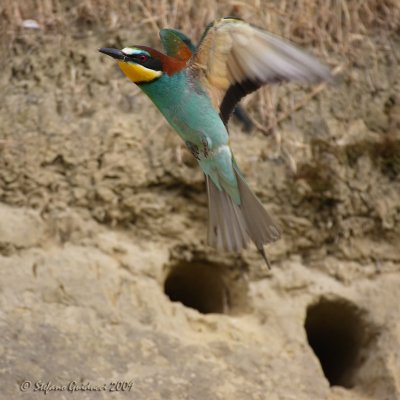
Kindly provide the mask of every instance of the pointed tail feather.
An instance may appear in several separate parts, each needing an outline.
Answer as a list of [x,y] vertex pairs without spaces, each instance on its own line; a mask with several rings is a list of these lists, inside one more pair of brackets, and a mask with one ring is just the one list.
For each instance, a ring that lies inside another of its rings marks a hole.
[[251,239],[255,244],[257,248],[261,251],[264,245],[275,241],[280,238],[280,233],[272,219],[260,201],[251,190],[241,175],[235,171],[238,183],[241,200],[241,204],[240,208],[246,222],[249,235]]
[[253,241],[257,248],[263,256],[268,266],[270,265],[264,251],[263,245],[277,240],[280,236],[279,230],[275,225],[272,219],[256,196],[250,189],[240,174],[235,171],[238,183],[241,201],[240,205],[235,204],[229,195],[224,191],[219,190],[210,179],[206,175],[209,209],[209,224],[208,241],[210,245],[218,249],[233,252],[238,252],[247,246],[249,240]]
[[208,176],[206,176],[208,198],[209,210],[209,222],[208,241],[211,246],[220,250],[224,250],[232,252],[239,252],[241,249],[246,248],[247,244],[250,240],[246,227],[246,223],[242,214],[238,206],[234,203],[229,195],[224,191],[217,188]]

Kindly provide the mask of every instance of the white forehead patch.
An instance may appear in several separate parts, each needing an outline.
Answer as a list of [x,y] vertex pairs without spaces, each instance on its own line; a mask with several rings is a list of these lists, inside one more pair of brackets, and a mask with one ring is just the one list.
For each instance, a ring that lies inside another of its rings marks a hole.
[[127,47],[123,49],[122,48],[122,53],[128,56],[143,54],[144,54],[150,57],[150,54],[147,52],[141,49]]

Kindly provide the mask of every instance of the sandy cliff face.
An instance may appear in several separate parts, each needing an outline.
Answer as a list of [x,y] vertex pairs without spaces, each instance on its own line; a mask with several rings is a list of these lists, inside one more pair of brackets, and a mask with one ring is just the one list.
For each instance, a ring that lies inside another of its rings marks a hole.
[[[277,128],[298,168],[294,174],[282,156],[277,156],[275,143],[256,131],[247,136],[234,121],[231,125],[232,142],[239,162],[252,187],[282,227],[283,239],[267,248],[274,268],[268,272],[254,247],[237,256],[218,253],[206,247],[207,202],[202,174],[177,138],[148,100],[121,76],[115,65],[95,52],[111,38],[99,31],[83,34],[49,34],[42,30],[22,30],[10,51],[10,62],[5,64],[1,75],[0,124],[0,355],[0,381],[5,398],[23,397],[19,387],[26,380],[33,383],[26,391],[33,393],[35,383],[66,385],[76,380],[75,394],[66,390],[50,394],[69,399],[110,398],[110,382],[134,382],[121,395],[131,399],[397,399],[400,395],[400,79],[398,34],[385,41],[379,31],[368,32],[368,41],[360,41],[339,84],[323,91]],[[303,99],[305,88],[290,86],[290,99]],[[277,88],[279,103],[285,105],[289,88]],[[93,391],[78,388],[89,383]]]

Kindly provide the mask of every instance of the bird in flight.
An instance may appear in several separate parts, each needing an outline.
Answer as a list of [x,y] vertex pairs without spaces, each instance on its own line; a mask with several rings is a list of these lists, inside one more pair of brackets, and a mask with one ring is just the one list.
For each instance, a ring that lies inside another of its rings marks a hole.
[[330,70],[313,57],[283,39],[236,18],[226,17],[209,24],[196,47],[183,33],[173,29],[161,29],[160,36],[165,54],[149,47],[140,45],[126,47],[122,49],[102,48],[98,51],[114,58],[125,75],[147,95],[183,140],[205,174],[208,197],[209,211],[208,244],[218,249],[233,252],[240,252],[252,241],[269,266],[264,246],[279,239],[280,232],[273,220],[246,182],[231,150],[227,123],[239,100],[263,85],[292,80],[309,83],[333,80]]

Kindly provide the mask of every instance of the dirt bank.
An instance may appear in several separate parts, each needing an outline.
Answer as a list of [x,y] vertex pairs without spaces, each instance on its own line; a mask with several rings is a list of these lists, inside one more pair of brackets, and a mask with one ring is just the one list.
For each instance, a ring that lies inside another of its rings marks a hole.
[[[95,51],[100,46],[120,46],[134,42],[158,45],[151,20],[131,28],[116,9],[116,26],[103,26],[90,8],[82,10],[53,2],[54,9],[23,9],[16,21],[33,18],[39,21],[40,30],[16,26],[11,41],[3,45],[6,56],[0,76],[0,251],[0,380],[5,398],[30,398],[18,388],[25,381],[67,385],[73,381],[100,386],[118,381],[135,382],[120,395],[140,399],[395,399],[400,397],[400,74],[400,27],[378,20],[353,33],[347,50],[331,47],[328,35],[325,49],[309,30],[289,32],[333,67],[342,67],[340,83],[313,95],[313,89],[290,84],[268,90],[244,102],[251,115],[266,126],[295,106],[301,105],[275,128],[275,136],[267,138],[255,129],[249,136],[233,120],[230,126],[234,151],[248,181],[279,223],[283,232],[282,240],[267,248],[274,269],[267,271],[254,247],[239,255],[220,254],[206,246],[207,202],[203,177],[190,155],[148,100],[120,74],[116,66]],[[295,18],[285,12],[283,17],[265,5],[237,8],[226,4],[248,20],[288,34],[280,18]],[[50,394],[65,399],[96,399],[113,397],[106,391],[64,391]],[[176,27],[191,25],[181,17],[176,19]],[[132,21],[141,22],[132,9]],[[199,14],[199,21],[213,15]],[[48,23],[40,18],[55,17]],[[198,33],[197,24],[190,33]]]

